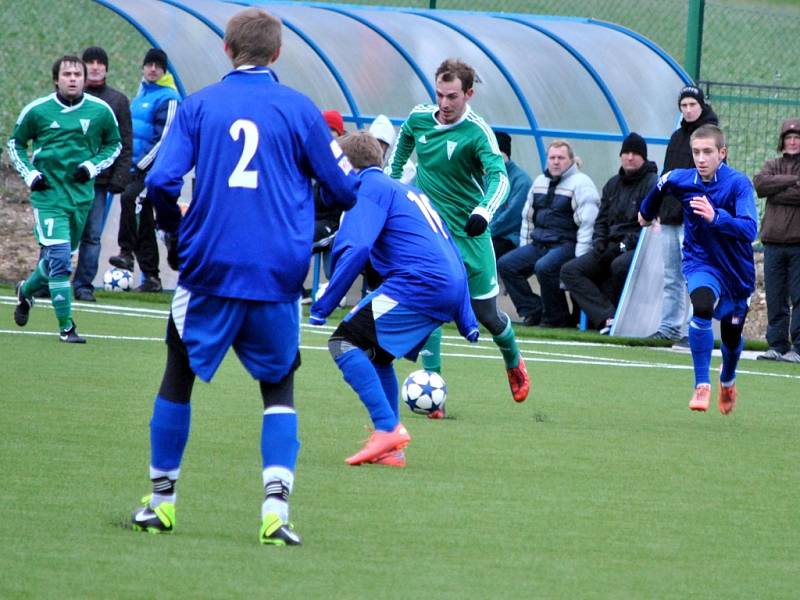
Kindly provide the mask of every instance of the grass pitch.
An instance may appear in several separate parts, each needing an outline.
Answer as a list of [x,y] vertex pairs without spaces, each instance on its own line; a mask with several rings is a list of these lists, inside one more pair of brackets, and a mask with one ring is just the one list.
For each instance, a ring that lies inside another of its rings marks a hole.
[[[532,397],[520,406],[512,402],[497,351],[488,341],[471,348],[446,331],[444,374],[449,385],[448,420],[434,422],[401,410],[412,437],[406,469],[346,466],[343,461],[366,436],[367,413],[343,381],[325,349],[326,332],[303,327],[303,365],[295,378],[302,444],[291,516],[305,544],[298,548],[263,548],[257,541],[261,495],[259,441],[262,410],[257,387],[231,353],[211,385],[196,383],[191,436],[180,478],[176,534],[167,537],[135,533],[126,528],[130,512],[148,490],[148,420],[164,364],[165,304],[134,302],[130,295],[102,298],[98,305],[76,304],[76,322],[90,343],[81,347],[58,343],[52,309],[37,305],[25,330],[12,325],[13,300],[6,288],[0,294],[0,364],[2,488],[0,598],[284,597],[324,598],[794,598],[800,583],[800,518],[796,503],[800,372],[796,366],[743,360],[739,375],[740,403],[733,415],[693,414],[687,408],[692,379],[688,353],[526,338],[520,339],[533,382]],[[397,369],[401,378],[416,367],[402,360]]]

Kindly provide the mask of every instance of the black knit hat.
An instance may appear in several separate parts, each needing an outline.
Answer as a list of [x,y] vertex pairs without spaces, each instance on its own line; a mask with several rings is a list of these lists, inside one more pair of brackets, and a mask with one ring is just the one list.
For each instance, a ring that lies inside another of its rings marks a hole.
[[167,64],[168,60],[167,55],[162,49],[152,48],[147,51],[143,61],[142,66],[152,63],[156,63],[157,65],[161,66],[163,70],[167,71]]
[[693,98],[700,104],[701,108],[706,108],[705,99],[703,91],[699,87],[693,86],[686,86],[681,89],[679,96],[678,103],[680,107],[680,103],[684,98],[689,97]]
[[511,136],[507,133],[499,131],[494,131],[495,135],[500,151],[506,154],[510,160],[511,156]]
[[100,47],[93,46],[85,49],[82,55],[82,59],[84,63],[88,63],[92,61],[97,61],[103,64],[107,69],[109,65],[108,55],[104,49]]
[[623,141],[622,146],[620,151],[620,155],[628,152],[632,152],[638,154],[647,161],[647,144],[643,137],[635,132],[631,132]]

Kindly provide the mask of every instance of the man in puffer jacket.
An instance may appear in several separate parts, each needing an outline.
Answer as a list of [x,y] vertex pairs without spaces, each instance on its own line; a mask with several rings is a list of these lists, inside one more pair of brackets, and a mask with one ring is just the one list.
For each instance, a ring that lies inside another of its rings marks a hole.
[[637,217],[641,201],[654,186],[658,177],[656,163],[647,160],[647,146],[645,140],[633,131],[624,139],[620,153],[621,166],[618,173],[609,179],[602,191],[600,211],[594,225],[593,244],[591,251],[566,263],[561,270],[561,279],[572,298],[587,315],[591,325],[605,334],[610,333],[617,304],[631,264],[641,230]]
[[[504,255],[497,263],[498,271],[525,326],[568,327],[573,325],[564,291],[560,287],[560,274],[563,264],[575,257],[583,255],[591,249],[593,228],[599,210],[600,198],[596,187],[589,177],[580,171],[571,145],[563,140],[556,140],[549,145],[547,153],[547,170],[536,178],[526,201],[520,233],[520,247]],[[540,285],[541,297],[531,290],[528,279],[534,273]]]
[[120,255],[110,257],[109,261],[114,267],[133,270],[135,255],[145,280],[136,291],[147,292],[160,292],[162,288],[159,276],[159,258],[152,205],[144,195],[145,189],[144,179],[152,165],[175,117],[180,97],[171,74],[167,72],[167,55],[162,49],[151,48],[146,54],[142,66],[143,78],[138,92],[131,102],[131,113],[133,125],[133,163],[131,180],[121,197],[121,209],[118,242],[120,246]]

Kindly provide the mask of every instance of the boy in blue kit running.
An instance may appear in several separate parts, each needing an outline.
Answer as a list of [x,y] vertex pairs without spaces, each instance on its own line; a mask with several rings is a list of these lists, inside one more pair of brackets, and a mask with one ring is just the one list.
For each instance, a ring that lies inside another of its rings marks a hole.
[[[305,96],[280,84],[268,66],[278,58],[281,42],[281,21],[264,11],[250,7],[229,19],[224,39],[225,49],[235,68],[219,82],[186,98],[147,178],[148,195],[156,207],[159,226],[169,235],[173,264],[177,258],[180,274],[167,328],[167,364],[150,421],[152,493],[132,516],[133,528],[158,533],[173,531],[175,520],[175,488],[190,427],[190,399],[195,376],[209,382],[231,345],[248,371],[259,383],[264,408],[261,441],[264,494],[260,542],[273,545],[298,545],[301,540],[289,524],[288,505],[299,446],[293,396],[293,372],[299,365],[299,299],[310,260],[314,225],[312,178],[320,182],[327,201],[346,210],[355,203],[358,182],[341,150],[332,138],[318,108]],[[185,174],[194,167],[197,181],[189,208],[183,219],[177,201]]]
[[720,320],[722,361],[718,406],[721,413],[727,415],[734,409],[737,398],[735,382],[736,368],[744,343],[742,333],[751,295],[755,288],[755,270],[752,246],[757,234],[757,214],[754,191],[749,178],[726,164],[727,148],[723,132],[715,125],[704,125],[691,134],[690,142],[696,169],[676,169],[664,174],[641,204],[639,221],[642,226],[649,226],[658,211],[664,195],[671,194],[680,199],[684,212],[683,272],[687,281],[693,312],[689,327],[689,339],[695,375],[695,390],[688,407],[694,411],[707,411],[710,399],[710,364],[714,341],[712,317]]
[[375,429],[363,449],[345,460],[350,465],[374,463],[396,466],[405,466],[403,450],[411,438],[398,417],[398,385],[393,366],[395,357],[405,357],[413,361],[431,333],[443,323],[454,320],[461,334],[471,342],[476,342],[479,334],[477,321],[472,310],[465,268],[447,227],[421,191],[389,178],[381,169],[383,151],[376,139],[366,132],[357,132],[339,140],[352,166],[359,171],[360,185],[357,205],[345,214],[334,244],[332,261],[333,275],[324,293],[311,307],[310,324],[322,325],[369,260],[382,279],[382,283],[353,309],[330,337],[328,347],[344,378],[359,396],[369,412]]

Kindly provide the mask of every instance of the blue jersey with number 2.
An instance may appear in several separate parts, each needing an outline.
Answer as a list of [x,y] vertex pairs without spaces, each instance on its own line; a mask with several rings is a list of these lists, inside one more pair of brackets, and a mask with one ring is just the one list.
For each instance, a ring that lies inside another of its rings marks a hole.
[[359,183],[337,143],[333,140],[318,108],[304,95],[279,83],[269,68],[257,67],[232,71],[219,82],[190,95],[180,107],[147,179],[148,195],[156,206],[160,226],[168,231],[176,230],[179,215],[175,202],[181,190],[184,175],[194,167],[196,180],[189,209],[179,224],[180,286],[193,292],[238,299],[285,302],[299,299],[310,260],[314,228],[314,206],[311,177],[322,184],[325,200],[346,210],[354,204]]

